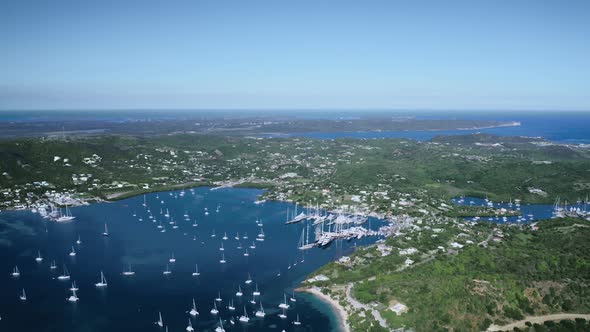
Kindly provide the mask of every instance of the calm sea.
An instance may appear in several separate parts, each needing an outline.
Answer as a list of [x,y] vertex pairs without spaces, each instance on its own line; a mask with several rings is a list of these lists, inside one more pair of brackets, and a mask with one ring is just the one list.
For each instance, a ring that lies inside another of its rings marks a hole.
[[[293,289],[311,272],[326,263],[352,251],[356,242],[338,242],[325,249],[314,249],[303,252],[296,249],[303,225],[284,225],[288,206],[293,212],[293,205],[280,202],[253,203],[263,191],[252,189],[224,189],[211,191],[207,188],[197,188],[181,197],[178,191],[146,195],[146,201],[157,222],[152,222],[143,206],[143,196],[116,202],[73,208],[75,222],[63,224],[47,221],[28,211],[2,211],[0,218],[0,331],[165,331],[154,324],[160,311],[170,331],[184,331],[188,323],[192,297],[196,300],[199,315],[191,321],[197,331],[213,331],[219,318],[209,313],[219,293],[223,300],[218,306],[227,331],[335,331],[338,325],[327,305],[305,294],[295,294],[297,302],[290,302],[287,319],[280,319],[278,306],[286,293],[288,302]],[[66,301],[73,280],[79,287],[79,302],[74,304]],[[260,299],[268,315],[263,319],[252,317],[258,307]],[[98,290],[94,285],[98,281],[103,270],[109,286]],[[247,324],[238,323],[237,318],[244,310],[244,306],[252,320]],[[58,281],[64,264],[69,271],[72,281]],[[250,304],[256,283],[262,294],[256,305]],[[166,208],[179,227],[175,229],[165,221]],[[133,277],[121,275],[129,264],[136,273]],[[18,279],[10,275],[16,264],[22,273]],[[237,309],[234,314],[226,308],[231,298]],[[254,241],[262,228],[265,235],[265,242]],[[18,296],[24,287],[28,299],[22,302]],[[168,230],[163,234],[157,227],[161,220]],[[384,223],[373,218],[371,225],[375,229]],[[105,221],[108,225],[109,237],[102,237]],[[299,328],[292,324],[298,314],[302,323]],[[239,284],[245,296],[235,297]],[[51,271],[49,263],[56,260],[58,268]],[[358,241],[359,245],[371,243],[375,238]],[[39,250],[43,258],[41,263],[34,261]],[[197,263],[201,276],[192,277]],[[168,276],[162,275],[168,264],[172,273]],[[227,263],[220,264],[223,251]],[[247,286],[248,273],[254,282]],[[228,321],[233,317],[236,323],[233,327]],[[76,257],[69,256],[73,246]],[[173,254],[177,262],[168,262]],[[247,247],[250,257],[243,256]],[[263,227],[257,225],[256,220],[261,220]],[[184,213],[189,215],[190,221],[185,220]],[[76,244],[79,235],[82,244]],[[241,240],[234,239],[237,232]],[[197,227],[191,226],[196,219]],[[228,240],[221,239],[226,233]],[[222,243],[225,251],[219,250]],[[248,248],[254,243],[255,249]]]

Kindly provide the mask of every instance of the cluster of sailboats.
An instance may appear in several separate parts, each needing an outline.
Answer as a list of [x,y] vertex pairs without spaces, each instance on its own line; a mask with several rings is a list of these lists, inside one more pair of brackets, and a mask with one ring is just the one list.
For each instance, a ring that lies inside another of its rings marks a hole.
[[[215,331],[220,332],[225,331],[224,324],[234,325],[238,322],[245,324],[255,319],[262,319],[268,316],[262,301],[262,292],[249,273],[243,284],[238,285],[234,295],[224,302],[221,297],[221,291],[213,301],[209,313],[217,318],[219,322]],[[266,238],[264,231],[264,223],[260,220],[255,220],[257,230],[251,238],[245,231],[241,235],[238,231],[234,236],[229,236],[226,231],[221,238],[219,249],[220,257],[219,264],[227,264],[225,254],[234,244],[244,257],[249,257]],[[162,206],[159,217],[152,212],[145,196],[142,205],[145,211],[140,214],[133,212],[133,216],[139,221],[146,219],[152,221],[161,232],[165,232],[167,227],[174,229],[179,227],[169,209]],[[62,282],[72,283],[65,301],[72,303],[77,303],[81,301],[78,286],[71,276],[67,265],[63,263],[60,272],[55,273],[55,279]],[[283,300],[278,306],[279,310],[277,316],[283,319],[287,319],[287,310],[297,301],[293,293],[289,298],[285,293]],[[195,331],[192,320],[200,315],[194,297],[191,306],[187,312],[189,316],[186,331]],[[84,252],[80,250],[83,239],[78,236],[75,244],[71,246],[66,255],[73,259]],[[172,252],[162,273],[166,276],[172,274],[173,268],[177,261],[177,257]],[[53,215],[58,216],[55,220],[59,222],[76,219],[71,214],[67,206],[62,214],[61,209]],[[109,285],[104,272],[100,271],[94,287],[98,289],[106,289]],[[136,272],[132,268],[131,264],[126,264],[123,268],[121,274],[123,278],[135,276]],[[192,227],[198,227],[198,222],[185,211],[183,218],[186,222],[190,222]],[[101,234],[104,237],[110,237],[109,226],[105,221]],[[12,278],[21,278],[21,272],[16,265],[11,272]],[[20,301],[28,301],[27,294],[24,288],[18,294]],[[56,271],[60,269],[54,259],[49,264],[50,271]],[[160,312],[156,324],[161,327],[166,327]],[[34,260],[38,263],[42,263],[44,259],[39,250]],[[195,264],[195,269],[191,273],[194,278],[200,276],[198,264]],[[302,325],[298,314],[296,319],[290,322],[294,325]],[[203,215],[208,216],[209,212],[206,207],[203,211]],[[222,206],[218,205],[214,212],[219,213]],[[231,317],[225,320],[221,318],[222,312],[224,316]],[[210,238],[217,237],[214,230]],[[156,196],[161,205],[166,204]],[[280,276],[280,272],[276,275]]]

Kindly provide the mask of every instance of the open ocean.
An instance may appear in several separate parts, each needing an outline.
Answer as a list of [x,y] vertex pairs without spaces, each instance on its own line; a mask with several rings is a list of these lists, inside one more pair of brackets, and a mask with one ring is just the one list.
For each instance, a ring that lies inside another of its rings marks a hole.
[[[248,116],[294,117],[310,119],[357,119],[363,117],[394,117],[407,116],[419,119],[459,119],[513,121],[521,122],[522,126],[512,127],[505,127],[475,130],[429,131],[392,131],[370,132],[339,132],[285,133],[277,136],[302,136],[326,139],[345,137],[368,138],[380,138],[389,137],[427,140],[437,135],[453,135],[482,132],[500,135],[542,137],[555,142],[578,144],[590,144],[590,112],[546,111],[535,112],[531,111],[407,111],[398,110],[394,111],[344,111],[332,110],[310,111],[264,111],[247,110],[241,111],[173,110],[85,111],[56,111],[0,111],[0,121],[27,122],[93,120],[120,122],[148,119],[172,119],[217,118],[227,116],[233,117]],[[272,137],[278,135],[266,135]]]

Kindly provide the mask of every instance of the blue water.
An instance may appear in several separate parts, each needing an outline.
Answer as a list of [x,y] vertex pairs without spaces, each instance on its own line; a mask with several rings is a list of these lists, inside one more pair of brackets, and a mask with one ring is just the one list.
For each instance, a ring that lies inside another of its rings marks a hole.
[[263,137],[292,136],[301,136],[325,139],[332,139],[344,137],[365,138],[407,138],[419,140],[428,140],[438,135],[456,135],[479,132],[501,135],[543,137],[549,140],[564,143],[590,143],[590,112],[577,112],[545,111],[541,112],[525,111],[407,111],[400,110],[392,111],[353,111],[343,110],[299,111],[295,110],[275,112],[264,110],[236,110],[218,111],[196,110],[135,110],[123,111],[101,110],[73,111],[0,111],[0,121],[21,121],[25,122],[54,121],[96,120],[107,121],[130,121],[154,119],[178,119],[201,118],[246,117],[321,119],[345,119],[401,117],[412,117],[418,119],[459,119],[482,120],[519,121],[523,125],[516,127],[507,127],[476,130],[426,131],[347,132],[324,132],[269,134]]
[[[162,233],[149,218],[143,206],[143,197],[136,197],[113,203],[96,204],[71,209],[77,220],[65,225],[45,220],[29,211],[3,211],[0,216],[0,331],[164,331],[154,324],[159,310],[171,331],[183,331],[188,323],[191,300],[195,297],[200,315],[191,321],[197,331],[212,331],[219,320],[209,313],[219,292],[224,301],[218,306],[228,331],[332,331],[337,327],[334,315],[324,304],[308,296],[296,294],[297,300],[288,311],[288,319],[282,320],[277,316],[284,291],[288,294],[311,272],[326,263],[352,251],[355,242],[337,242],[325,249],[314,249],[302,252],[296,248],[303,225],[284,225],[287,207],[294,208],[290,204],[281,202],[253,203],[263,191],[252,189],[224,189],[212,191],[207,188],[198,188],[182,197],[176,192],[147,194],[147,203],[157,220],[167,220],[160,213],[160,207],[167,208],[180,227],[173,230],[169,224],[166,233]],[[79,301],[76,305],[66,301],[71,283],[56,280],[66,264],[79,289]],[[267,316],[263,319],[253,317],[254,306],[249,303],[254,282],[258,284]],[[257,247],[246,257],[237,248],[236,231],[242,236],[246,233],[250,239],[241,241],[244,248],[255,242]],[[226,321],[243,312],[245,306],[251,317],[251,323],[231,325]],[[109,284],[106,289],[98,289],[94,286],[103,270]],[[266,236],[264,242],[254,241],[260,228],[255,221],[260,218]],[[120,274],[129,263],[137,274],[131,277]],[[229,298],[234,299],[237,310],[233,315],[227,308]],[[13,278],[10,273],[16,264],[21,270],[21,278]],[[220,264],[221,253],[218,248],[224,243],[226,264]],[[102,237],[104,222],[108,222],[110,237]],[[303,324],[296,329],[292,322],[298,313]],[[28,298],[25,303],[17,297],[23,287]],[[239,284],[245,293],[242,299],[235,297]],[[34,262],[38,250],[42,251],[43,263]],[[173,273],[168,277],[162,275],[168,263]],[[59,269],[49,270],[50,260],[56,260]],[[200,277],[192,277],[195,264],[199,265]],[[254,281],[249,287],[244,283],[250,272]],[[358,245],[371,243],[375,238],[358,240]],[[68,255],[73,244],[78,254],[73,258]],[[373,218],[371,225],[376,228],[383,224]],[[184,212],[190,215],[191,221],[184,221]],[[173,252],[177,263],[168,262]],[[74,243],[79,235],[82,241],[81,246]],[[196,218],[198,226],[193,228],[192,221]],[[225,231],[229,240],[221,240]],[[204,215],[205,206],[209,211],[209,216]],[[219,204],[220,213],[214,212]],[[213,229],[217,236],[212,238]]]
[[[489,218],[485,217],[481,218],[481,220],[501,223],[528,222],[553,218],[554,205],[544,204],[522,204],[518,206],[510,202],[492,202],[492,207],[498,209],[504,208],[510,210],[516,210],[521,212],[521,216],[511,216],[504,219],[500,217]],[[465,197],[461,203],[460,198],[452,198],[452,203],[465,206],[480,206],[484,207],[488,206],[488,202],[484,199],[475,197]],[[581,203],[571,204],[570,207],[579,208],[585,211],[590,207],[582,201]],[[477,220],[473,218],[464,218],[470,220]]]
[[415,113],[416,119],[458,119],[481,120],[514,121],[521,122],[521,126],[505,127],[471,130],[412,131],[397,131],[321,132],[273,134],[262,135],[264,137],[283,137],[298,136],[322,139],[353,138],[371,139],[378,138],[406,138],[422,141],[429,140],[436,136],[443,135],[462,135],[481,132],[503,136],[517,136],[542,137],[551,141],[572,144],[590,144],[590,112],[543,112],[539,113],[527,112],[523,113],[515,112],[440,112],[438,113]]

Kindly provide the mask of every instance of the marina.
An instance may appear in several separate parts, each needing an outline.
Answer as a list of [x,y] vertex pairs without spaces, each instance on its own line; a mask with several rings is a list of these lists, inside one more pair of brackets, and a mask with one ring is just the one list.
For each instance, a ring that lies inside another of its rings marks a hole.
[[[12,245],[2,252],[5,273],[0,278],[3,293],[16,295],[0,298],[0,311],[3,327],[33,329],[31,320],[43,321],[44,330],[76,330],[86,325],[90,330],[131,331],[162,329],[179,330],[211,331],[222,328],[228,331],[254,330],[259,331],[292,330],[301,324],[309,331],[329,331],[339,327],[336,316],[320,301],[306,295],[295,297],[293,291],[308,274],[329,261],[350,253],[355,245],[369,244],[379,237],[358,236],[362,234],[378,235],[378,228],[388,223],[371,218],[374,229],[361,231],[354,223],[337,222],[338,217],[325,218],[324,222],[313,224],[312,220],[286,225],[284,221],[287,208],[294,209],[294,204],[272,201],[255,204],[262,190],[229,188],[213,191],[203,187],[189,190],[147,194],[108,204],[104,203],[72,208],[67,212],[76,219],[69,223],[58,222],[27,210],[0,212],[0,222],[4,227],[21,226],[9,235]],[[311,236],[307,242],[330,238],[312,250],[298,250],[302,232]],[[173,220],[179,220],[177,229],[170,228],[164,234],[158,226]],[[256,235],[252,245],[242,244],[248,233]],[[227,240],[210,237],[216,230]],[[52,307],[53,315],[46,315],[47,306]],[[217,211],[207,215],[202,211]]]

